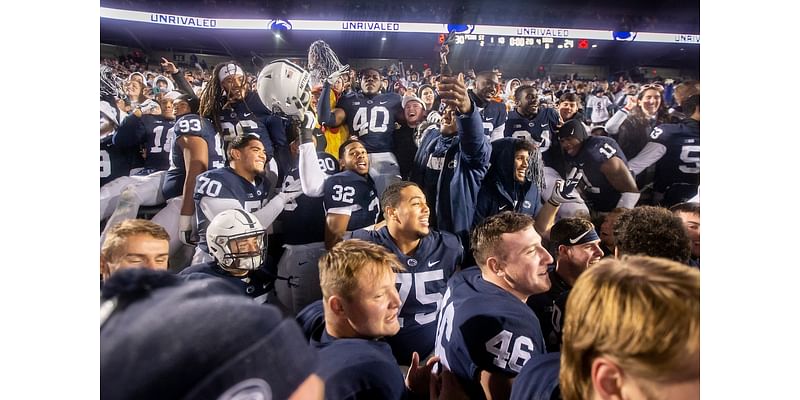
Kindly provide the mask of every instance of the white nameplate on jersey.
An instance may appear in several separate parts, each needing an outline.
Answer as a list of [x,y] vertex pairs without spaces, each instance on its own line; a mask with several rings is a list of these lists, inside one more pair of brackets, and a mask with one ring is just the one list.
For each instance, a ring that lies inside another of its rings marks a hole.
[[431,156],[428,161],[427,166],[429,168],[435,170],[442,170],[444,163],[444,157],[435,157]]

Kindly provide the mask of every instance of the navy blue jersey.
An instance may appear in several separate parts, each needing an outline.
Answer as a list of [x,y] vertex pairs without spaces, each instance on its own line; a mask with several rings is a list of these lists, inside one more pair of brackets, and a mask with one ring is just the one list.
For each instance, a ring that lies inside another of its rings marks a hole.
[[350,218],[346,230],[351,231],[375,224],[380,216],[380,207],[374,183],[369,175],[362,176],[353,171],[348,170],[336,174],[325,180],[324,187],[324,205],[326,213],[343,214],[349,214]]
[[423,237],[413,255],[407,256],[399,249],[390,235],[387,226],[376,231],[358,230],[353,232],[352,237],[380,244],[395,254],[406,268],[406,272],[397,272],[396,282],[402,305],[399,313],[400,331],[395,335],[386,339],[390,345],[397,361],[403,365],[410,365],[412,352],[418,352],[422,360],[434,350],[438,306],[447,287],[447,281],[452,277],[463,258],[463,249],[458,238],[453,234],[446,232],[431,231],[429,235]]
[[321,342],[322,333],[325,329],[324,309],[323,300],[319,299],[309,304],[297,313],[295,320],[300,326],[306,338],[311,343],[315,344]]
[[316,371],[325,383],[325,399],[332,400],[380,399],[384,400],[401,399],[406,397],[406,391],[404,378],[393,357],[389,345],[381,340],[372,340],[357,338],[333,338],[325,331],[322,335],[321,341],[316,345],[319,356],[319,363]]
[[627,159],[616,141],[612,138],[601,136],[590,136],[583,142],[578,154],[574,157],[564,154],[568,170],[576,166],[583,174],[582,182],[585,199],[589,208],[595,211],[608,212],[615,208],[620,199],[621,195],[610,183],[601,170],[601,164],[613,157],[619,157],[627,166]]
[[512,389],[510,400],[543,400],[560,399],[559,379],[560,365],[560,352],[555,352],[542,355],[535,357],[527,363],[522,369],[515,380]]
[[548,273],[551,283],[551,287],[547,292],[533,295],[529,297],[526,303],[536,314],[540,324],[547,348],[551,351],[559,351],[561,347],[564,322],[566,300],[568,296],[571,287],[555,270],[555,266],[550,266]]
[[[294,200],[287,202],[278,218],[281,224],[285,244],[295,245],[312,243],[324,241],[325,211],[322,197],[315,198],[301,195]],[[318,161],[325,174],[333,175],[339,171],[338,161],[330,154],[323,152],[317,152]],[[300,179],[299,169],[296,164],[288,173],[283,182],[283,188]]]
[[205,279],[224,279],[232,283],[241,289],[241,294],[254,298],[260,298],[268,293],[274,285],[274,278],[262,268],[257,270],[251,271],[246,275],[241,277],[234,276],[220,267],[216,261],[212,261],[206,263],[196,264],[188,267],[180,271],[177,275],[184,280]]
[[270,156],[270,158],[274,157],[274,150],[268,127],[268,121],[272,115],[266,108],[258,97],[257,93],[251,91],[245,96],[244,101],[240,101],[232,104],[231,108],[224,109],[219,116],[219,134],[227,145],[235,136],[247,133],[254,134],[258,136],[265,148],[266,153]]
[[183,187],[186,176],[186,169],[182,147],[177,144],[177,140],[180,136],[185,135],[198,136],[205,140],[208,146],[208,169],[214,169],[224,166],[226,157],[222,145],[221,139],[216,133],[210,120],[201,117],[196,114],[187,114],[179,117],[173,128],[175,135],[175,145],[173,145],[170,155],[170,166],[167,171],[164,183],[162,187],[162,193],[165,199],[177,197],[183,193]]
[[508,114],[504,103],[502,103],[490,100],[483,109],[479,108],[485,135],[490,136],[494,130],[506,123],[507,121]]
[[159,115],[152,115],[148,114],[137,117],[132,113],[126,118],[113,136],[114,143],[121,147],[135,147],[144,149],[145,159],[144,168],[151,172],[167,170],[170,164],[170,151],[173,144],[174,136],[173,127],[176,121],[167,119]]
[[471,267],[458,273],[450,280],[442,302],[437,331],[435,354],[441,357],[441,363],[453,372],[471,399],[485,399],[480,383],[480,370],[502,374],[514,378],[530,358],[538,356],[546,351],[539,323],[535,315],[526,304],[503,289],[483,279],[479,268]]
[[131,169],[143,166],[143,161],[138,148],[123,148],[113,144],[112,137],[113,136],[109,135],[100,140],[100,187],[117,178],[129,175]]
[[551,108],[543,108],[531,120],[519,114],[515,109],[509,112],[505,127],[504,136],[528,139],[539,145],[540,152],[545,153],[551,146],[555,132],[559,123],[559,117],[557,111]]
[[254,184],[239,175],[230,167],[224,167],[207,171],[197,176],[193,197],[195,204],[198,234],[200,238],[197,245],[202,250],[208,253],[209,249],[206,240],[206,229],[215,215],[206,215],[206,210],[201,204],[201,200],[205,198],[226,199],[235,200],[244,211],[253,212],[262,208],[267,201],[271,186],[270,182],[260,175],[256,175]]
[[690,119],[685,119],[679,124],[663,124],[656,127],[650,134],[650,140],[666,146],[666,152],[656,163],[654,183],[654,190],[663,193],[672,183],[684,183],[700,185],[700,122]]
[[378,94],[371,98],[364,95],[353,93],[342,97],[337,103],[336,107],[345,111],[348,128],[352,135],[357,134],[368,153],[392,152],[394,148],[393,134],[397,120],[403,112],[401,96],[395,93]]

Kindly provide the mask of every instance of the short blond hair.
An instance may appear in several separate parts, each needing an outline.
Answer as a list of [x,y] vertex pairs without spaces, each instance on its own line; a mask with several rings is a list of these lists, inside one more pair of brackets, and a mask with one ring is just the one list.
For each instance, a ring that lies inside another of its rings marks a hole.
[[589,399],[592,395],[591,371],[593,360],[600,356],[608,356],[617,362],[624,371],[646,379],[659,380],[670,377],[686,369],[687,357],[699,353],[700,305],[700,282],[698,270],[667,259],[642,256],[625,256],[620,259],[606,259],[582,274],[571,291],[566,306],[560,374],[560,386],[563,400]]
[[376,278],[390,272],[401,272],[405,270],[395,255],[382,246],[369,242],[357,239],[349,239],[338,243],[319,260],[320,282],[323,297],[326,301],[331,296],[335,294],[351,301],[358,288],[358,277],[366,273],[371,278]]
[[149,220],[139,219],[129,219],[123,221],[116,225],[108,232],[104,241],[101,247],[101,257],[109,262],[115,262],[121,251],[125,247],[127,239],[132,236],[142,234],[150,235],[154,238],[169,241],[170,237],[164,227]]

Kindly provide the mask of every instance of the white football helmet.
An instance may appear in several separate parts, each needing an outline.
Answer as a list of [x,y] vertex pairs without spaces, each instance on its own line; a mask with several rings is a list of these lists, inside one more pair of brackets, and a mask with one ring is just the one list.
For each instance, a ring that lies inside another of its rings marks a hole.
[[212,255],[223,269],[254,270],[259,269],[266,256],[266,248],[265,229],[260,222],[252,213],[239,209],[230,209],[217,214],[210,223],[206,231],[206,238],[209,249]]
[[280,59],[270,63],[262,69],[257,78],[257,92],[264,105],[275,112],[301,118],[308,107],[311,99],[311,88],[309,83],[310,75],[306,70],[286,59]]

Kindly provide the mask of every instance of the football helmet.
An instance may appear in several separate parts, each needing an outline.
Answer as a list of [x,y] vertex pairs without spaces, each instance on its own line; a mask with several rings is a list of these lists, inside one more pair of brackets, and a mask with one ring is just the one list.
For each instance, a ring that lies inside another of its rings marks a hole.
[[100,65],[100,93],[101,97],[108,96],[116,97],[122,99],[126,97],[124,90],[122,88],[122,80],[118,77],[116,75],[111,67],[104,65]]
[[265,234],[266,230],[259,221],[252,213],[239,209],[230,209],[217,214],[210,223],[206,231],[206,238],[209,250],[212,255],[223,269],[258,270],[266,257],[266,243]]
[[309,83],[310,75],[306,70],[286,59],[280,59],[270,63],[262,69],[257,78],[257,90],[259,97],[266,107],[277,113],[301,118],[311,102],[311,88]]

